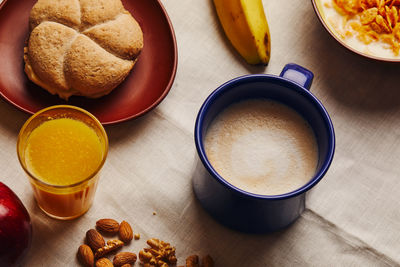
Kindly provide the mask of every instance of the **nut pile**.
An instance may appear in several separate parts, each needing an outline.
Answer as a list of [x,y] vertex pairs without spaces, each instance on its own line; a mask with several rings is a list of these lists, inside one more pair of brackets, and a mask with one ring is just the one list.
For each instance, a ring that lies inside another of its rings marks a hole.
[[[400,6],[400,0],[332,0],[333,6],[340,14],[345,16],[344,23],[351,27],[351,29],[357,32],[357,38],[362,42],[369,45],[371,42],[380,40],[389,45],[393,51],[395,55],[399,55],[400,49],[400,20],[399,16]],[[352,34],[349,30],[344,33],[345,36],[351,36]],[[350,19],[353,18],[359,18],[355,21]]]
[[[78,259],[85,267],[111,267],[115,266],[120,267],[130,267],[135,264],[138,256],[134,253],[130,252],[120,252],[115,255],[112,262],[106,257],[109,253],[114,252],[130,242],[133,238],[137,239],[141,238],[139,234],[134,234],[132,228],[128,222],[124,221],[120,223],[112,219],[101,219],[96,222],[96,229],[91,229],[86,232],[85,244],[82,244],[78,249]],[[175,253],[176,249],[169,243],[156,238],[152,238],[146,241],[149,247],[145,248],[139,252],[139,258],[143,267],[163,267],[176,266],[177,260]],[[197,255],[191,255],[186,260],[186,267],[214,267],[213,259],[208,255],[202,258],[202,263]],[[109,235],[119,235],[119,239],[113,239],[106,242],[101,233]]]
[[145,248],[139,252],[139,259],[143,262],[145,267],[155,266],[160,267],[167,267],[171,264],[176,264],[177,260],[175,253],[175,247],[173,247],[168,243],[155,238],[147,240],[147,244],[151,247],[149,248]]
[[[124,244],[129,243],[134,237],[132,228],[128,222],[122,220],[121,224],[112,219],[101,219],[96,222],[96,228],[101,232],[94,229],[91,229],[86,232],[86,244],[81,245],[78,250],[78,258],[83,265],[89,267],[97,266],[98,267],[119,266],[128,267],[135,263],[137,259],[137,254],[130,252],[120,252],[115,255],[112,262],[108,259],[104,257],[111,252],[115,251],[124,246]],[[106,243],[100,232],[115,235],[115,234],[119,234],[119,239],[108,240]]]

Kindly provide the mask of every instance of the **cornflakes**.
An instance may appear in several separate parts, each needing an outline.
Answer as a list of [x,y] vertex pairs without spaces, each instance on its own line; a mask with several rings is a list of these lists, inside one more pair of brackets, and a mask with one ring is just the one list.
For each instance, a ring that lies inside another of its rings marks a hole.
[[365,25],[368,24],[372,23],[374,21],[378,14],[378,10],[375,6],[374,8],[370,8],[363,11],[360,18],[361,23]]
[[[332,4],[336,11],[344,17],[344,24],[343,29],[351,29],[358,40],[365,44],[369,44],[373,41],[381,41],[389,45],[395,55],[399,55],[400,45],[400,20],[399,18],[400,0],[332,0]],[[352,36],[351,32],[346,30],[339,34],[342,36]]]

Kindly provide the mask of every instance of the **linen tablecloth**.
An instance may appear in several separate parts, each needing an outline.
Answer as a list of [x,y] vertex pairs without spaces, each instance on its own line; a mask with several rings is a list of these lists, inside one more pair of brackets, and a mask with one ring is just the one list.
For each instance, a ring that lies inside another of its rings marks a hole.
[[[155,237],[169,242],[176,247],[178,263],[183,265],[186,257],[192,254],[210,254],[218,266],[400,266],[400,84],[400,65],[381,63],[363,58],[344,49],[325,31],[315,15],[310,1],[263,1],[270,28],[272,43],[272,55],[268,68],[248,66],[231,46],[220,26],[211,0],[162,0],[174,27],[178,45],[178,69],[174,84],[168,96],[158,107],[143,117],[106,128],[110,142],[109,155],[103,170],[93,206],[84,216],[72,221],[60,221],[49,218],[37,207],[29,183],[17,160],[16,143],[19,130],[29,116],[3,101],[0,101],[0,180],[9,186],[21,199],[29,211],[32,220],[34,233],[32,246],[24,262],[24,266],[77,266],[76,251],[84,239],[85,232],[100,218],[112,218],[130,221],[135,232],[141,233],[141,239],[133,242],[123,250],[139,253],[148,238]],[[315,77],[311,90],[326,107],[334,123],[337,143],[335,157],[330,169],[322,181],[308,193],[305,212],[292,226],[280,232],[264,235],[250,235],[232,231],[215,222],[202,208],[194,196],[191,183],[197,159],[193,138],[194,121],[201,104],[210,93],[221,84],[235,77],[252,73],[279,74],[284,65],[291,61],[314,71]]]

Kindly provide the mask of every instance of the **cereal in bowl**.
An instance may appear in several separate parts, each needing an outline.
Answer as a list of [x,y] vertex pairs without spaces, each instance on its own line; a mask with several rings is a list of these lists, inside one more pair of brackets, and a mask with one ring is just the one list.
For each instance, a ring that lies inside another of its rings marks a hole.
[[321,0],[323,11],[323,15],[330,28],[349,46],[363,53],[373,56],[392,59],[400,59],[400,21],[399,16],[400,0]]

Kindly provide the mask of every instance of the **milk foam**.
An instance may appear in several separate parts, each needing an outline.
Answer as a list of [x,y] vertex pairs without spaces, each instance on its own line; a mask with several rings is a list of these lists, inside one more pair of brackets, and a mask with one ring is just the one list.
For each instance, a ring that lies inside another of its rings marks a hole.
[[233,104],[228,107],[214,119],[206,133],[205,142],[206,155],[214,169],[226,180],[233,185],[246,191],[264,195],[275,195],[290,192],[304,185],[314,176],[318,160],[318,150],[314,133],[306,121],[296,112],[287,106],[271,100],[258,100],[252,99]]

